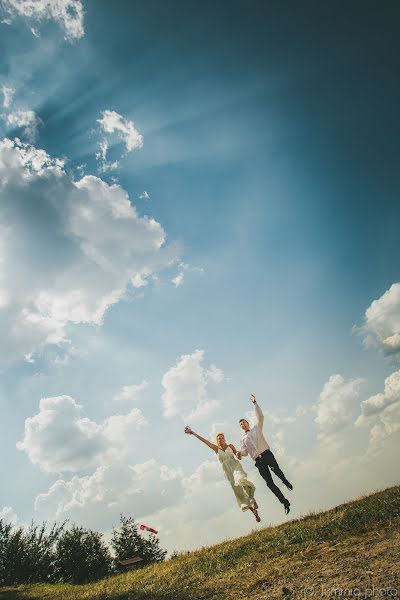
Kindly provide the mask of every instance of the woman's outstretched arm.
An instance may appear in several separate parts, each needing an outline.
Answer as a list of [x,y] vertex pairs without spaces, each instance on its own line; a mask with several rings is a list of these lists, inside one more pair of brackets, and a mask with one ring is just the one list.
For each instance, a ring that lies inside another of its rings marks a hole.
[[218,446],[209,441],[193,431],[189,426],[185,426],[185,433],[189,434],[194,436],[205,444],[215,452],[217,453],[218,451]]

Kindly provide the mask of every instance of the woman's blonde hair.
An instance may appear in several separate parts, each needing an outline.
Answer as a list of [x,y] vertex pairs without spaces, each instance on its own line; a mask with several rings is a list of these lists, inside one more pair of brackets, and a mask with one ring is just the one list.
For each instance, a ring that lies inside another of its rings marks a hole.
[[216,434],[216,438],[217,446],[220,447],[219,440],[218,441],[219,436],[222,436],[220,435],[224,436],[225,439],[225,434],[223,432],[219,432]]

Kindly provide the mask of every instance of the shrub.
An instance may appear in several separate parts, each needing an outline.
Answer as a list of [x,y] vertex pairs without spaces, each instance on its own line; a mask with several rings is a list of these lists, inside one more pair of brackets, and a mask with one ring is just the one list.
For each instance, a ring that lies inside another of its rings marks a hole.
[[28,529],[6,523],[0,519],[0,585],[14,585],[22,583],[50,582],[55,580],[55,569],[56,547],[57,541],[65,525],[55,525],[47,532],[45,522],[39,527],[32,523]]
[[119,561],[131,558],[137,553],[143,558],[143,562],[141,566],[147,565],[153,562],[164,561],[167,552],[160,548],[160,544],[158,539],[154,534],[150,534],[148,539],[143,538],[138,531],[138,526],[132,517],[125,517],[121,515],[119,528],[114,528],[111,541],[111,545],[115,554],[114,564],[117,565]]
[[65,530],[59,538],[57,545],[55,563],[57,580],[77,584],[97,580],[110,574],[112,566],[112,559],[108,548],[103,541],[101,534],[81,527],[73,526],[70,530]]

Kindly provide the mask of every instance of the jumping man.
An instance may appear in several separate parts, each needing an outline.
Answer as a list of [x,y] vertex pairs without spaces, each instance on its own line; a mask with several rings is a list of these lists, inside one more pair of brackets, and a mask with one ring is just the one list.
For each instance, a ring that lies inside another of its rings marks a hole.
[[264,418],[262,411],[256,401],[256,397],[252,394],[250,399],[254,405],[257,419],[257,424],[250,428],[249,422],[245,418],[240,419],[239,423],[244,433],[241,442],[241,449],[237,454],[238,459],[249,454],[255,460],[255,464],[261,475],[265,480],[268,487],[276,496],[283,505],[287,515],[290,511],[290,502],[285,497],[273,480],[270,470],[282,481],[289,490],[293,489],[292,485],[286,478],[279,466],[268,444],[265,439],[262,431]]

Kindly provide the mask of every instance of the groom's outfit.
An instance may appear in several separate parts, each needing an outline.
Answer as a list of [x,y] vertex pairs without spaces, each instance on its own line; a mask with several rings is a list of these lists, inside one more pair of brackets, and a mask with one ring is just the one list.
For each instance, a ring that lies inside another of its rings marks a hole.
[[266,482],[270,490],[276,495],[279,500],[285,507],[290,505],[289,501],[285,498],[281,491],[273,481],[270,468],[274,473],[283,483],[289,487],[291,486],[278,464],[263,434],[262,429],[264,420],[264,416],[261,409],[257,403],[255,403],[255,411],[257,419],[257,424],[244,433],[241,440],[241,455],[244,456],[250,455],[255,461],[255,465]]

